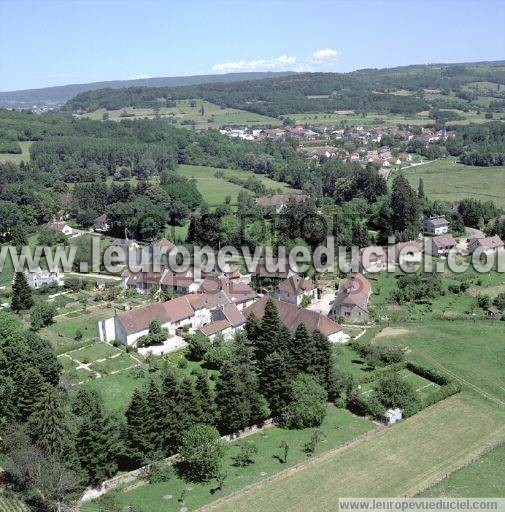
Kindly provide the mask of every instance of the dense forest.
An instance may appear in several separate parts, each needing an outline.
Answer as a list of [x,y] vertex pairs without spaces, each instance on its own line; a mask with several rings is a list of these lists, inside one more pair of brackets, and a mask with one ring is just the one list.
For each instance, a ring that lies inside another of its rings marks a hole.
[[[501,62],[476,65],[445,65],[411,66],[398,68],[361,70],[346,74],[336,73],[305,73],[285,77],[232,83],[216,83],[182,87],[134,87],[119,89],[102,89],[80,93],[65,105],[66,110],[91,112],[100,108],[111,110],[127,107],[152,108],[165,106],[178,99],[201,98],[222,106],[236,108],[275,117],[286,114],[316,111],[351,110],[366,112],[413,114],[428,109],[430,103],[437,108],[458,108],[471,102],[476,96],[462,87],[473,82],[489,81],[505,85],[505,70]],[[452,91],[456,97],[438,98],[435,102],[429,102],[424,98],[423,89],[440,89],[446,96]],[[414,91],[414,95],[397,95],[391,93],[398,90]]]

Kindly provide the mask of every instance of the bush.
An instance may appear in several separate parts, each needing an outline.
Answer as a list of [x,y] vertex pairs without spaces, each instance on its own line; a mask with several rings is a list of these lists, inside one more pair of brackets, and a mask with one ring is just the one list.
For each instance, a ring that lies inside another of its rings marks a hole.
[[327,394],[323,387],[311,376],[306,374],[300,374],[295,379],[292,385],[291,394],[291,401],[285,409],[282,414],[285,426],[291,429],[300,429],[319,426],[322,422],[326,413],[326,406]]
[[373,395],[366,397],[362,395],[354,395],[349,402],[348,405],[349,410],[355,414],[363,416],[370,416],[374,418],[379,420],[383,420],[385,416],[386,411],[384,406],[380,403],[378,399]]
[[441,386],[447,385],[452,381],[447,377],[436,370],[422,365],[409,362],[406,367],[407,369],[416,374]]
[[53,318],[56,312],[56,309],[54,305],[46,302],[40,302],[33,307],[30,313],[31,329],[36,331],[40,329],[53,323]]
[[403,379],[395,372],[380,379],[377,383],[374,390],[374,395],[385,408],[394,408],[399,407],[403,408],[417,400],[415,391],[411,385]]
[[201,424],[197,424],[192,426],[183,433],[180,449],[181,463],[181,469],[185,479],[192,482],[204,482],[216,477],[226,450],[226,446],[220,437],[218,432],[215,428],[208,425]]
[[149,483],[152,484],[158,483],[167,482],[174,476],[174,468],[170,465],[165,465],[161,463],[156,463],[151,465],[148,478]]
[[201,334],[196,334],[187,336],[186,338],[189,346],[188,359],[192,361],[202,361],[205,357],[209,349],[211,349],[212,345],[207,337]]

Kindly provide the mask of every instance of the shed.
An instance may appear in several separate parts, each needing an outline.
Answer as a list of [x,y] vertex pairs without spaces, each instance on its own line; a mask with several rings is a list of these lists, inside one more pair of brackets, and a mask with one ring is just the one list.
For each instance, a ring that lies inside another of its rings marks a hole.
[[393,424],[402,419],[402,409],[398,408],[394,408],[396,409],[388,409],[386,412],[385,417],[386,423],[388,426]]

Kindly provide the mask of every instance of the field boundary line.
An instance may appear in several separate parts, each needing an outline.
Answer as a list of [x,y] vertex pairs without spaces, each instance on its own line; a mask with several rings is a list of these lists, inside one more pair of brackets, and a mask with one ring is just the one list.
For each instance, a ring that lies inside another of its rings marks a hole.
[[248,493],[256,488],[273,481],[283,478],[292,472],[298,471],[300,469],[314,464],[350,447],[361,442],[369,437],[373,437],[388,428],[383,425],[374,428],[352,439],[341,445],[335,447],[329,450],[324,451],[316,456],[309,459],[303,460],[274,474],[244,487],[203,506],[194,510],[197,512],[207,512],[234,498]]
[[414,497],[430,489],[456,472],[468,466],[496,448],[504,444],[505,444],[505,427],[503,427],[497,432],[503,431],[499,438],[489,442],[484,446],[471,452],[468,457],[461,462],[455,469],[448,473],[432,479],[425,485],[421,485],[416,489],[407,493],[407,497]]

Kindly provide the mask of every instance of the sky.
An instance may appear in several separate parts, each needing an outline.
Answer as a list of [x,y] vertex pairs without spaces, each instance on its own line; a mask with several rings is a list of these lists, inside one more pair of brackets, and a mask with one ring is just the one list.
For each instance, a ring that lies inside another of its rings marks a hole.
[[505,59],[505,0],[228,0],[0,0],[0,91],[109,80],[249,71],[328,71],[345,72],[368,67],[378,68],[412,64]]

